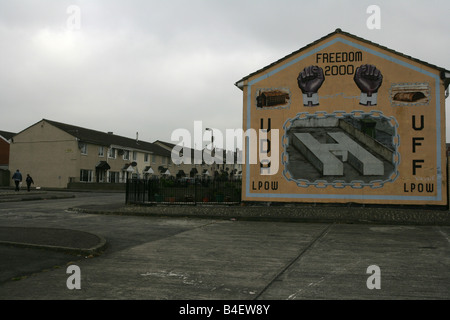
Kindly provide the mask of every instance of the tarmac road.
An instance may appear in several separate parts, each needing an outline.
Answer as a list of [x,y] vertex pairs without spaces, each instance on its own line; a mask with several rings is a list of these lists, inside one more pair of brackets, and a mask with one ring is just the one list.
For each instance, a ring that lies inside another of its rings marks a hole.
[[[72,193],[73,198],[8,202],[0,203],[0,237],[2,228],[18,227],[36,231],[42,228],[73,231],[73,247],[82,246],[76,239],[80,235],[96,235],[106,240],[107,248],[98,254],[88,255],[49,250],[0,245],[0,299],[31,299],[56,300],[60,299],[165,300],[289,300],[320,299],[450,299],[450,225],[359,224],[268,221],[251,221],[229,218],[164,217],[85,213],[67,209],[79,206],[106,207],[123,202],[123,194],[91,193]],[[79,266],[81,274],[81,289],[69,290],[66,283],[70,275],[67,271],[68,263]],[[370,266],[378,267],[374,274]],[[380,289],[368,287],[380,284]],[[343,207],[334,210],[349,210]]]

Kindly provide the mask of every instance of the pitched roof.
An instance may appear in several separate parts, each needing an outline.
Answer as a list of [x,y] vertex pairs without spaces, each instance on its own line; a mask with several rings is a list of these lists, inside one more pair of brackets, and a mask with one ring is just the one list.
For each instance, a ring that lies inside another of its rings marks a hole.
[[5,131],[0,131],[0,136],[7,140],[11,139],[15,134],[16,136],[16,133],[9,132]]
[[159,140],[157,140],[152,143],[157,144],[164,146],[167,149],[174,149],[172,148],[176,146],[176,144],[170,143],[165,141]]
[[[237,152],[227,150],[218,148],[215,148],[215,152],[214,150],[213,156],[222,157],[222,158],[225,163],[227,156],[227,154],[232,154],[233,158],[235,162],[233,163],[237,163],[238,156]],[[186,150],[190,153],[191,157],[191,161],[195,161],[194,160],[196,156],[202,159],[203,159],[203,153],[205,149],[202,149],[204,150],[188,148],[183,148],[183,151]],[[168,150],[170,147],[170,151],[177,145],[175,144],[164,141],[158,140],[153,143],[159,143],[160,145],[164,145]],[[205,163],[204,159],[202,162]]]
[[445,87],[449,86],[450,80],[450,71],[443,68],[409,56],[402,53],[378,44],[357,36],[347,32],[342,31],[339,27],[335,31],[307,45],[276,61],[271,64],[256,71],[246,76],[234,84],[239,88],[242,89],[240,84],[244,81],[257,74],[268,69],[277,64],[315,45],[320,42],[321,42],[334,35],[339,33],[362,42],[375,46],[379,48],[398,55],[411,60],[418,63],[422,64],[440,71],[441,73],[441,77],[445,82]]
[[[193,161],[194,160],[196,155],[199,157],[203,157],[202,156],[203,151],[199,149],[194,149],[186,147],[183,147],[183,151],[185,150],[189,152],[191,156],[191,160]],[[158,140],[153,143],[165,146],[161,148],[163,148],[167,150],[171,150],[169,152],[171,153],[174,147],[178,145],[168,142],[160,140]]]
[[147,151],[147,152],[170,157],[170,152],[167,150],[159,146],[149,142],[128,138],[110,133],[103,132],[54,121],[46,119],[43,120],[56,127],[77,138],[82,142],[106,146],[117,146],[137,150]]

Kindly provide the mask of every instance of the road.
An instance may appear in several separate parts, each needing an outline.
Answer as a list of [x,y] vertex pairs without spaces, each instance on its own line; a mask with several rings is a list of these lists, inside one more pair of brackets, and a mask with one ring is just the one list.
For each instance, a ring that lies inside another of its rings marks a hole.
[[[100,235],[108,241],[107,251],[96,257],[75,256],[57,252],[0,246],[0,299],[70,299],[83,300],[87,299],[212,300],[293,300],[316,299],[450,299],[450,226],[389,225],[244,221],[221,219],[170,218],[76,213],[67,209],[81,205],[113,203],[123,201],[123,194],[110,193],[74,193],[75,198],[0,203],[0,226],[62,228],[84,231]],[[78,265],[81,271],[81,289],[69,290],[66,284],[68,278],[67,263]]]

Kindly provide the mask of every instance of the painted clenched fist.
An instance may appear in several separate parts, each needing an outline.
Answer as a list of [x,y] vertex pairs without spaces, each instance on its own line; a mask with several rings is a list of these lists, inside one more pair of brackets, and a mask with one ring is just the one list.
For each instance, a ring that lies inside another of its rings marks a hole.
[[374,65],[366,64],[362,65],[355,70],[354,80],[356,84],[361,91],[360,104],[365,105],[376,105],[377,101],[377,94],[378,90],[382,83],[383,77],[380,71]]
[[300,73],[297,79],[298,81],[298,85],[302,92],[311,95],[318,92],[318,90],[321,86],[325,79],[322,67],[314,66],[308,66]]
[[318,93],[319,88],[321,87],[325,79],[324,73],[322,68],[317,66],[308,66],[303,69],[300,73],[297,79],[298,85],[301,90],[303,94],[303,101],[305,106],[314,106],[319,104]]

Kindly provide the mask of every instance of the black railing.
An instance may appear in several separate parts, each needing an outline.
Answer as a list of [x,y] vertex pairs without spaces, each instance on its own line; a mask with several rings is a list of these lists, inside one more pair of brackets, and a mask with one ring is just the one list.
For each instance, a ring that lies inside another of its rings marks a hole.
[[241,203],[241,196],[242,184],[241,180],[201,179],[196,179],[192,178],[186,179],[172,179],[163,178],[159,179],[152,179],[148,180],[138,179],[133,179],[127,180],[126,187],[126,204],[141,204],[147,203],[158,204],[187,204],[194,205],[200,203],[222,204],[231,203]]

